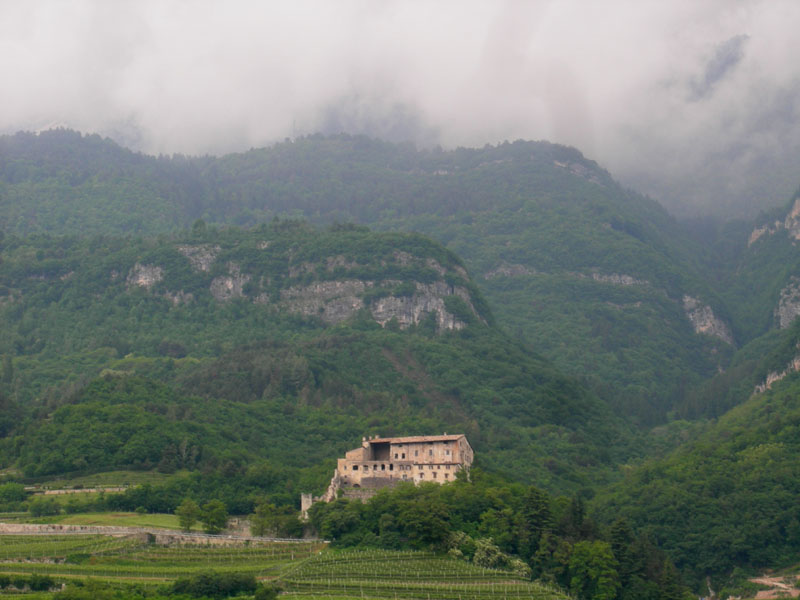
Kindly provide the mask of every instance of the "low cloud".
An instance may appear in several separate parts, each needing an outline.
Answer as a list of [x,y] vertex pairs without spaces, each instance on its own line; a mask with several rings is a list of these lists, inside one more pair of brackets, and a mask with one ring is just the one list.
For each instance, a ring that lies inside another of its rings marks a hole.
[[149,153],[219,153],[244,150],[314,131],[363,133],[424,144],[479,146],[508,139],[543,139],[576,146],[627,182],[655,195],[679,214],[718,212],[742,214],[786,200],[800,180],[800,40],[795,31],[800,18],[800,4],[790,1],[727,0],[655,2],[508,1],[295,1],[286,3],[137,0],[68,2],[7,0],[0,4],[0,130],[7,132],[61,125],[108,135]]

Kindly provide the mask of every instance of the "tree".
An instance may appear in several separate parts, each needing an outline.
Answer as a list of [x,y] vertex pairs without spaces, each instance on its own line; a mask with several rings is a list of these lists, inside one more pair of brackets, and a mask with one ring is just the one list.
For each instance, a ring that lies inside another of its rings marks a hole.
[[2,364],[2,382],[9,384],[13,382],[14,374],[13,362],[12,357],[8,354],[4,354]]
[[287,506],[279,507],[264,500],[256,506],[254,514],[250,516],[250,530],[252,535],[257,536],[265,536],[270,534],[282,537],[297,537],[302,534],[302,524],[299,520],[296,513],[292,508]]
[[542,534],[552,528],[553,519],[550,507],[550,500],[547,494],[534,487],[530,487],[524,497],[521,511],[522,519],[519,547],[520,553],[526,558],[532,557],[537,551]]
[[31,515],[35,517],[44,516],[56,515],[60,514],[61,510],[59,503],[55,498],[46,498],[41,496],[32,500],[29,505],[29,511]]
[[192,526],[200,519],[202,511],[198,504],[190,498],[185,498],[176,509],[175,512],[179,519],[179,523],[182,530],[187,532],[191,530]]
[[227,525],[228,513],[226,505],[221,500],[212,500],[203,505],[201,519],[205,533],[212,534],[216,534],[223,530]]
[[620,585],[617,569],[618,565],[609,543],[601,541],[581,541],[574,544],[569,564],[570,582],[570,590],[582,600],[611,600],[615,598]]
[[8,482],[10,483],[0,484],[0,503],[15,502],[21,502],[25,500],[27,496],[27,493],[24,488],[23,484]]

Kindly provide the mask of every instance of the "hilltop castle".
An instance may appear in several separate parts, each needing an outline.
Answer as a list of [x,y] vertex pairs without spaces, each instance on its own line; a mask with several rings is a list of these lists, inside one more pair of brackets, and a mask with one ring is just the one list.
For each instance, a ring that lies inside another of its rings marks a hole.
[[304,514],[314,501],[333,501],[342,489],[346,497],[365,499],[371,497],[378,489],[406,481],[417,483],[427,481],[441,484],[454,480],[460,470],[468,471],[473,461],[473,451],[464,434],[449,435],[445,434],[437,436],[421,436],[382,438],[378,437],[363,438],[361,447],[348,451],[344,458],[339,458],[336,470],[325,495],[314,499],[310,494],[302,494],[302,510]]

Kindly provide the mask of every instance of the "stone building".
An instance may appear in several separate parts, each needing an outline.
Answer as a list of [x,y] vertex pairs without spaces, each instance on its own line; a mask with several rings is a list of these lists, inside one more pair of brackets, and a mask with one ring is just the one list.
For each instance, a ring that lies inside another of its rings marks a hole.
[[304,515],[314,501],[331,501],[339,496],[340,489],[346,497],[365,499],[371,497],[379,489],[405,481],[417,483],[428,481],[441,484],[454,480],[459,471],[468,471],[473,461],[473,451],[464,434],[383,438],[377,437],[363,438],[361,447],[348,451],[344,458],[339,458],[336,470],[325,495],[313,499],[310,494],[303,494],[301,503]]

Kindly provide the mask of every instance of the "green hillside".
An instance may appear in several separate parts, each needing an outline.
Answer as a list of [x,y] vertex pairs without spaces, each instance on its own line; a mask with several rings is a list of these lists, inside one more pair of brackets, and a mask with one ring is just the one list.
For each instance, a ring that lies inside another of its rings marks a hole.
[[[561,370],[584,378],[618,410],[646,425],[661,422],[685,397],[685,392],[726,365],[732,353],[731,316],[701,268],[703,251],[654,201],[619,187],[609,174],[571,148],[540,142],[513,142],[479,149],[425,150],[352,136],[312,136],[245,153],[216,158],[148,157],[121,149],[108,140],[61,130],[0,138],[0,196],[6,233],[44,232],[69,234],[160,233],[188,227],[196,220],[254,226],[278,215],[300,216],[319,223],[358,222],[380,230],[421,231],[444,244],[464,259],[502,327],[552,360]],[[689,313],[708,309],[720,327],[715,336],[696,334]],[[685,296],[691,297],[698,308],[686,308]]]
[[0,264],[3,371],[0,392],[7,407],[0,461],[33,477],[119,469],[244,469],[253,460],[269,460],[320,491],[329,477],[336,458],[368,432],[409,435],[443,431],[465,431],[486,466],[555,490],[579,490],[611,476],[611,465],[637,451],[631,434],[596,395],[493,326],[493,315],[456,255],[418,234],[376,234],[355,226],[336,226],[323,231],[294,221],[278,221],[250,231],[196,227],[189,233],[153,239],[6,236]]
[[710,426],[699,439],[665,459],[645,465],[595,500],[598,513],[609,519],[624,513],[634,526],[650,533],[684,571],[697,581],[708,574],[727,574],[735,567],[757,569],[774,568],[796,564],[800,543],[800,510],[796,501],[800,490],[800,454],[798,428],[800,421],[800,378],[792,374],[765,393],[755,395]]
[[683,227],[649,199],[624,188],[576,150],[542,142],[513,142],[479,149],[425,150],[349,136],[313,136],[225,157],[146,157],[92,136],[58,131],[0,138],[0,320],[4,334],[0,339],[0,465],[33,478],[111,470],[191,472],[152,496],[147,510],[173,505],[187,492],[207,497],[214,486],[249,511],[258,492],[289,505],[300,490],[322,490],[338,457],[366,433],[399,434],[464,431],[485,469],[556,492],[592,498],[601,524],[625,517],[639,536],[634,544],[663,546],[691,582],[733,571],[788,565],[798,557],[795,422],[800,335],[800,214],[797,199],[753,222]]

